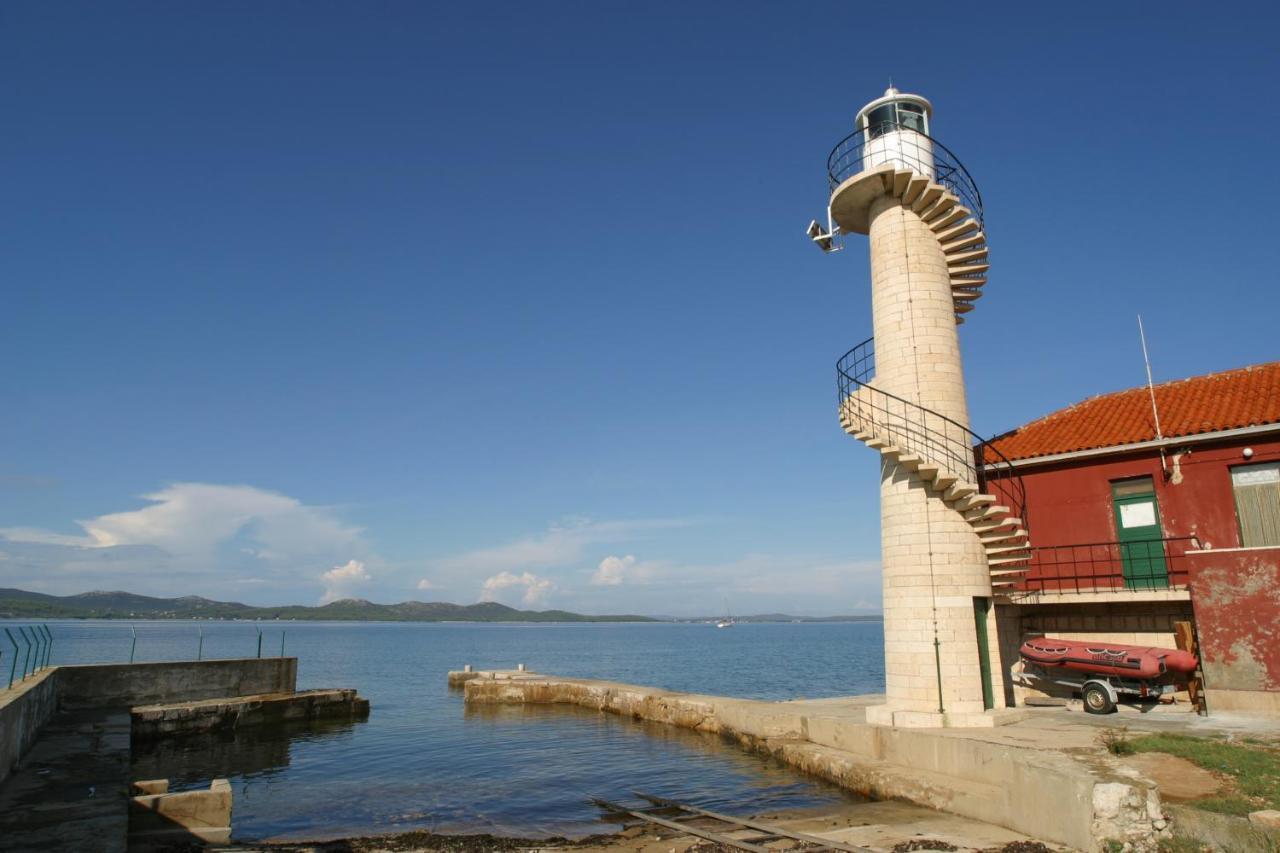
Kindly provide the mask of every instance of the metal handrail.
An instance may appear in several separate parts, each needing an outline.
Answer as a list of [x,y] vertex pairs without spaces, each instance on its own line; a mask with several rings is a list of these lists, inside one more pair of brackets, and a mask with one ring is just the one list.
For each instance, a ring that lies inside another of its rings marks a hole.
[[1010,516],[1020,519],[1025,530],[1030,531],[1024,484],[1012,463],[988,441],[953,419],[871,385],[875,371],[874,338],[870,338],[850,350],[837,362],[838,410],[847,417],[856,421],[855,425],[949,473],[976,484],[983,493],[994,495],[1000,504],[1009,508]]
[[[1095,592],[1101,590],[1185,589],[1188,585],[1187,570],[1176,562],[1185,559],[1189,546],[1199,549],[1201,544],[1197,536],[1193,535],[1156,538],[1147,540],[1095,542],[1037,546],[1032,548],[1027,574],[1019,579],[1016,592],[1024,594]],[[1163,576],[1151,572],[1125,577],[1124,563],[1146,563],[1149,570],[1156,559],[1164,564]]]
[[892,153],[876,154],[884,162],[896,162],[903,168],[928,176],[954,194],[982,225],[983,221],[983,201],[975,181],[959,159],[942,143],[921,131],[898,122],[884,122],[853,132],[836,144],[828,158],[827,165],[829,188],[833,189],[852,176],[866,170],[865,155],[867,146],[889,133],[896,133]]

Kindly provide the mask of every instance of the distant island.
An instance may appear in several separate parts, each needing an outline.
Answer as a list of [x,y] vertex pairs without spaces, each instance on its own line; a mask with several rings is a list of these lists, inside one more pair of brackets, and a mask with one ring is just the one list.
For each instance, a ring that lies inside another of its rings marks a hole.
[[[622,615],[585,615],[562,610],[519,610],[493,601],[461,606],[453,603],[408,601],[395,604],[378,604],[362,599],[345,599],[318,606],[295,605],[259,607],[233,602],[220,602],[196,596],[160,598],[119,591],[97,591],[65,596],[57,596],[11,588],[0,588],[0,618],[27,619],[169,619],[452,622],[716,622],[718,617],[693,617]],[[736,622],[850,622],[881,621],[881,614],[820,617],[801,617],[778,613],[734,617]]]
[[395,604],[378,604],[361,599],[345,599],[319,606],[294,605],[270,607],[258,607],[232,602],[219,602],[195,596],[159,598],[118,591],[98,591],[66,596],[56,596],[9,588],[0,588],[0,618],[38,619],[43,618],[261,620],[471,622],[656,622],[661,620],[635,615],[612,615],[590,616],[561,610],[523,611],[493,602],[463,605],[449,603],[408,601]]

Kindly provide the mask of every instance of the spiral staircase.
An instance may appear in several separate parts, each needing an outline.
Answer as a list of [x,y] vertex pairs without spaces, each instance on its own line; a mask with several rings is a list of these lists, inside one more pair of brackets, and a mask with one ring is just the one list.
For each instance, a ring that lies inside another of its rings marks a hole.
[[874,386],[874,339],[869,339],[848,352],[838,363],[839,417],[845,431],[897,466],[916,475],[912,482],[937,497],[965,519],[983,546],[990,570],[994,592],[1012,592],[1029,569],[1031,555],[1024,485],[1010,462],[995,448],[962,425],[938,413]]
[[[837,364],[839,421],[846,432],[914,476],[911,482],[939,499],[964,518],[983,545],[996,594],[1012,592],[1029,570],[1031,555],[1024,484],[1011,463],[992,445],[961,424],[937,412],[876,387],[874,342],[871,338],[848,351]],[[870,198],[890,195],[918,216],[935,236],[946,260],[956,321],[960,325],[982,294],[989,268],[988,249],[982,219],[982,198],[967,171],[944,145],[915,130],[906,138],[919,140],[917,145],[899,149],[889,162],[865,168],[864,145],[885,131],[901,133],[907,129],[896,126],[852,134],[835,147],[828,161],[828,176],[833,193],[833,210],[843,229],[866,233],[865,209]],[[834,209],[841,198],[850,206],[844,211]]]

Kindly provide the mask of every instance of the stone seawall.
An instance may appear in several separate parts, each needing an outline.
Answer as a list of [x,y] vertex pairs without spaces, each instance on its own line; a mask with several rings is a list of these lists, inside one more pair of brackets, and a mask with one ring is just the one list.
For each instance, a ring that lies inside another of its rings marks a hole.
[[296,685],[297,658],[291,658],[240,659],[121,664],[58,666],[43,670],[0,692],[0,781],[6,779],[56,711],[119,707],[293,691]]
[[67,709],[158,704],[270,693],[291,692],[296,688],[297,658],[257,658],[147,663],[57,666],[59,707]]
[[1159,830],[1165,826],[1158,794],[1148,781],[1111,763],[1101,755],[1077,757],[1005,728],[1000,730],[900,729],[866,724],[865,709],[881,697],[853,697],[842,700],[768,702],[674,692],[626,684],[515,673],[479,673],[461,682],[467,703],[568,704],[727,736],[752,749],[768,753],[799,769],[876,799],[900,799],[1006,827],[1031,836],[1088,851],[1103,850],[1107,840],[1129,843],[1137,850],[1154,850]]

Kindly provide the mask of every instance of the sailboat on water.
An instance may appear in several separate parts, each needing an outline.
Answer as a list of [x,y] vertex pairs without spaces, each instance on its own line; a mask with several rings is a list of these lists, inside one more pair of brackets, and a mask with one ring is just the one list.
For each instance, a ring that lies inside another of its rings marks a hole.
[[728,628],[733,627],[736,623],[729,610],[726,601],[726,615],[715,623],[717,628]]

